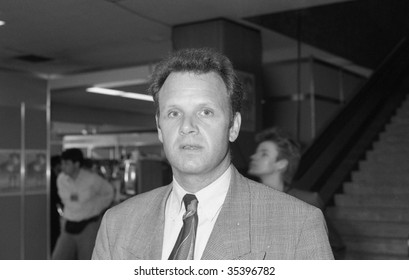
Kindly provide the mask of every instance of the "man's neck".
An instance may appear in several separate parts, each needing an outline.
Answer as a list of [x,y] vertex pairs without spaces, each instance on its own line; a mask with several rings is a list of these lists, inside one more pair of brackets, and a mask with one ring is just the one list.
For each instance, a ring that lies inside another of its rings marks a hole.
[[214,172],[211,172],[203,174],[187,174],[174,171],[174,176],[177,181],[181,187],[190,193],[195,193],[206,187],[215,181],[230,167],[230,162],[227,166],[220,168]]

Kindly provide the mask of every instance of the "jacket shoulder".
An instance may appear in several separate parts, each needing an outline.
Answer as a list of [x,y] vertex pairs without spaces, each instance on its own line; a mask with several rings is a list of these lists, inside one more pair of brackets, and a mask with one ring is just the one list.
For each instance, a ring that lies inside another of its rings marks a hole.
[[246,180],[249,187],[252,202],[256,205],[261,205],[267,209],[269,209],[278,215],[285,216],[289,214],[305,214],[312,211],[316,211],[316,207],[309,204],[303,201],[298,198],[283,192],[274,189],[263,184],[259,183],[247,178],[243,177]]
[[152,204],[157,203],[163,199],[164,195],[170,190],[170,185],[159,187],[147,192],[140,194],[134,196],[130,198],[111,208],[107,211],[107,215],[112,216],[128,216],[134,213],[138,213],[139,215],[148,209],[150,209]]

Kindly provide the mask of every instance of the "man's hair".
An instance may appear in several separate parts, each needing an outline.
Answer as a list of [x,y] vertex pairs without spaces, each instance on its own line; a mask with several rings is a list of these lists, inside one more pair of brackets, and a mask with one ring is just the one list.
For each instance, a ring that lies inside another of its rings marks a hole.
[[300,149],[300,145],[295,141],[291,139],[287,133],[280,129],[276,127],[272,127],[263,131],[256,135],[256,142],[259,143],[266,141],[270,141],[274,143],[277,147],[278,151],[277,160],[284,159],[288,161],[288,165],[286,169],[282,174],[285,186],[289,186],[290,185],[297,171],[301,155]]
[[231,61],[224,55],[208,48],[200,48],[198,49],[182,49],[171,54],[157,65],[151,77],[150,86],[148,90],[153,97],[156,109],[156,114],[159,115],[159,92],[165,81],[170,74],[174,72],[189,72],[197,74],[205,74],[211,72],[218,74],[222,79],[226,87],[228,96],[230,100],[231,121],[232,121],[236,113],[240,112],[243,95],[243,91],[242,86],[234,71]]
[[80,166],[82,166],[84,162],[84,158],[83,154],[81,150],[77,148],[69,148],[71,149],[66,149],[66,150],[62,152],[61,157],[62,160],[70,160],[75,163],[75,162],[79,162],[80,164]]
[[53,155],[51,158],[50,162],[51,168],[53,168],[60,164],[61,164],[61,156],[59,155]]

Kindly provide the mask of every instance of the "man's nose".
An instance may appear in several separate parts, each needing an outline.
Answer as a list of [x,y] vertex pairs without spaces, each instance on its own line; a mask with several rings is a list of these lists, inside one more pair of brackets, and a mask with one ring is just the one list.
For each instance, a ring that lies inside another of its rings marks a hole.
[[180,129],[180,133],[181,135],[196,134],[198,131],[197,125],[197,121],[194,115],[187,115],[183,117]]

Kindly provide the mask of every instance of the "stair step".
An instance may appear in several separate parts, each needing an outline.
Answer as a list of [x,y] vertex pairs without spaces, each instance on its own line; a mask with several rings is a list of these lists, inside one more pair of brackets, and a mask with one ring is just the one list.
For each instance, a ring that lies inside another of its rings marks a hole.
[[354,194],[378,194],[376,195],[385,194],[409,194],[409,185],[404,186],[402,185],[397,186],[381,184],[372,184],[360,182],[347,182],[349,183],[344,183],[343,188],[344,193],[347,194],[353,195]]
[[367,154],[366,159],[367,162],[373,161],[377,162],[388,163],[394,164],[398,162],[402,164],[408,164],[408,157],[409,153],[408,153],[401,149],[395,147],[393,148],[384,148],[377,150],[370,154]]
[[[404,142],[408,137],[408,132],[407,128],[399,129],[399,126],[395,131],[394,126],[390,126],[390,128],[394,128],[390,131],[386,130],[379,134],[379,140],[377,141],[381,142],[385,141],[386,142],[400,142],[404,143]],[[401,125],[404,126],[406,125]]]
[[377,254],[373,253],[360,252],[354,251],[347,251],[345,255],[345,260],[409,260],[409,259],[408,255],[384,254],[380,253]]
[[406,115],[402,114],[398,114],[400,115],[397,115],[393,118],[391,119],[391,123],[396,124],[400,124],[405,125],[409,124],[409,120],[408,120]]
[[342,236],[358,236],[377,237],[394,238],[398,238],[407,239],[409,232],[409,223],[384,222],[374,221],[364,221],[342,220],[332,220],[332,223],[338,232]]
[[409,173],[407,174],[399,174],[395,176],[395,174],[392,175],[394,176],[386,176],[391,173],[386,172],[378,173],[368,173],[358,172],[354,171],[356,172],[352,172],[352,182],[358,183],[362,183],[364,182],[368,184],[375,183],[383,184],[385,185],[400,186],[404,186],[409,185]]
[[367,154],[366,159],[372,159],[371,155],[376,160],[384,158],[388,158],[393,157],[399,159],[406,157],[407,159],[408,152],[409,150],[407,146],[408,143],[404,143],[405,147],[402,147],[403,144],[400,144],[400,146],[396,143],[381,143],[379,148],[374,148],[377,146],[375,145],[373,150],[368,151]]
[[400,177],[409,176],[409,164],[407,165],[401,165],[403,164],[391,166],[393,165],[387,165],[383,163],[375,162],[367,162],[360,164],[359,170],[354,172],[361,173],[366,173],[371,175],[376,173],[379,174],[394,174],[394,177]]
[[399,143],[404,143],[405,139],[409,138],[409,124],[392,124],[387,126],[383,132],[379,134],[379,138],[377,142],[384,143],[394,142]]
[[[388,124],[385,126],[385,130],[379,134],[379,136],[385,133],[393,134],[396,133],[405,133],[409,132],[409,126],[408,128],[409,120],[408,118],[407,123],[404,123],[407,121],[403,121],[397,117],[396,118],[392,118],[392,121]],[[396,120],[398,121],[393,121]]]
[[387,124],[386,124],[384,129],[379,135],[379,136],[388,134],[401,133],[405,133],[409,131],[408,127],[406,123],[407,122],[409,122],[409,119],[402,118],[401,116],[396,116],[390,119],[392,120]]
[[400,154],[401,153],[405,154],[409,154],[409,147],[407,144],[407,143],[404,145],[397,145],[396,143],[386,142],[375,142],[373,145],[373,151],[375,154],[394,153]]
[[408,151],[407,143],[408,141],[409,136],[405,136],[400,139],[380,140],[376,142],[373,143],[373,148],[375,152],[377,152],[379,147],[379,152],[382,152],[382,149],[383,147],[393,149],[396,149],[391,152],[395,152],[394,151],[407,153]]
[[385,195],[355,195],[339,194],[335,194],[335,205],[340,206],[347,206],[354,207],[358,206],[371,207],[382,207],[389,208],[387,207],[405,208],[409,208],[409,195],[405,194],[395,195],[391,194]]
[[365,237],[361,237],[353,236],[355,237],[345,236],[343,238],[345,245],[346,243],[347,252],[352,251],[356,251],[365,253],[384,254],[399,255],[404,256],[408,256],[408,251],[407,238],[387,238]]
[[404,106],[406,107],[399,108],[394,116],[395,117],[391,120],[394,121],[396,120],[394,119],[407,120],[408,120],[409,117],[408,106]]
[[[381,170],[394,171],[398,170],[401,171],[408,171],[409,169],[409,163],[408,159],[409,157],[409,153],[407,154],[406,161],[399,164],[396,163],[393,158],[393,152],[384,150],[384,153],[390,153],[389,157],[384,156],[384,158],[389,162],[384,162],[376,160],[364,159],[366,160],[361,160],[358,165],[358,171],[365,170],[365,169],[378,168],[378,172],[381,168]],[[379,158],[381,158],[377,155],[373,153],[373,157],[375,155]],[[401,152],[400,154],[398,155],[403,156]]]
[[395,116],[398,116],[402,118],[408,118],[409,116],[409,104],[403,103],[402,106],[397,109]]
[[391,124],[402,125],[407,125],[409,124],[409,120],[408,120],[406,115],[400,114],[402,115],[396,115],[395,117],[391,118]]
[[398,152],[400,151],[384,153],[382,152],[369,151],[366,155],[366,160],[369,161],[381,162],[382,163],[395,165],[400,164],[408,164],[408,157],[406,153]]
[[404,208],[398,208],[394,209],[382,207],[349,207],[333,206],[327,208],[325,212],[327,216],[330,220],[343,220],[366,221],[394,222],[400,222],[409,223],[409,211]]

